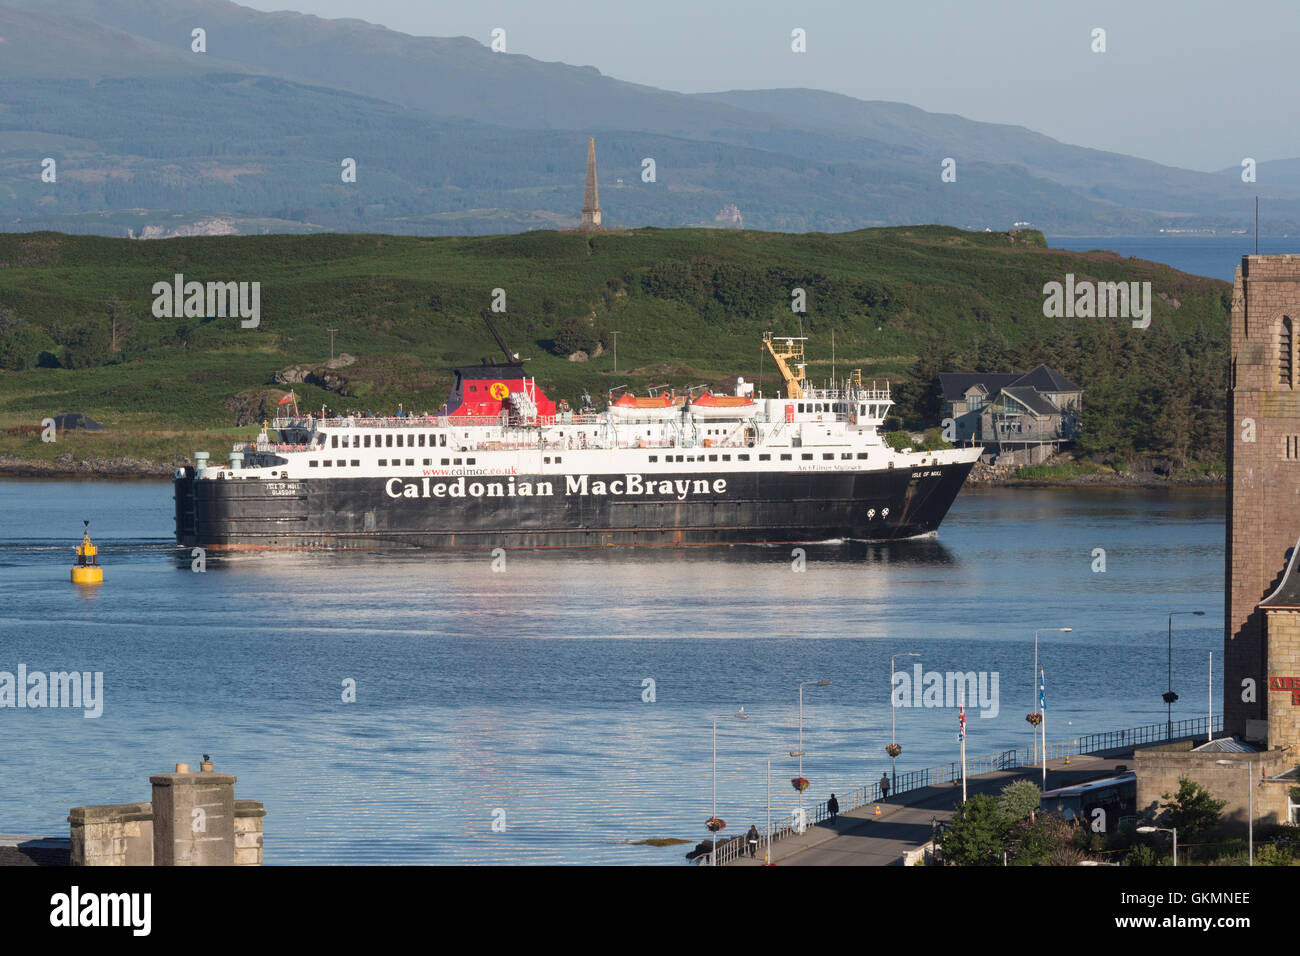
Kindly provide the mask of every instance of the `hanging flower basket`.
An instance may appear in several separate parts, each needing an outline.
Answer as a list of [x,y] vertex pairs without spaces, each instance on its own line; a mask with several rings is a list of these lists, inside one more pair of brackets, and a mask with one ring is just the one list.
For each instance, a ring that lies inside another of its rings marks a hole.
[[1175,702],[1179,699],[1179,695],[1171,690],[1162,695],[1162,698],[1166,704],[1171,704]]
[[1035,727],[1042,723],[1043,715],[1037,711],[1026,715],[1026,721]]
[[792,788],[798,792],[802,793],[810,786],[810,782],[805,777],[796,777],[791,780]]
[[901,754],[902,748],[900,744],[892,743],[885,747],[886,753],[892,758],[896,758]]
[[717,833],[725,828],[725,821],[716,817],[712,817],[707,820],[705,825],[708,830],[713,833]]

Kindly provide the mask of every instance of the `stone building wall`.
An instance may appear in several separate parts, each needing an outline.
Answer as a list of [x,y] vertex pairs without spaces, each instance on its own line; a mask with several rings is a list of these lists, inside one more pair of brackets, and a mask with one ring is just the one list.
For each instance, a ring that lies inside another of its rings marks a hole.
[[[1268,741],[1270,748],[1300,747],[1300,610],[1265,610],[1268,666],[1267,699]],[[1296,762],[1300,764],[1300,748],[1296,753]]]
[[[1300,457],[1300,370],[1296,364],[1296,326],[1300,326],[1300,255],[1245,256],[1236,274],[1231,317],[1231,356],[1227,422],[1228,516],[1226,521],[1224,699],[1225,733],[1244,735],[1247,721],[1265,719],[1268,708],[1263,614],[1256,605],[1276,587],[1286,566],[1285,554],[1300,536]],[[1289,318],[1293,329],[1287,357],[1281,343],[1283,320]],[[1243,680],[1255,682],[1254,700],[1243,700]]]
[[266,814],[262,801],[233,798],[236,776],[212,772],[208,762],[195,774],[185,764],[178,764],[176,772],[151,777],[154,798],[151,802],[75,807],[69,811],[71,866],[126,866],[229,865],[260,866],[263,862],[263,821]]
[[[1135,752],[1135,768],[1137,776],[1137,813],[1145,819],[1151,819],[1165,800],[1163,794],[1175,795],[1181,778],[1191,779],[1206,789],[1217,799],[1227,801],[1221,815],[1225,832],[1244,832],[1248,818],[1250,795],[1248,780],[1255,786],[1254,805],[1256,826],[1287,822],[1286,787],[1268,783],[1267,778],[1292,768],[1296,762],[1290,755],[1277,751],[1253,754],[1224,752],[1192,752],[1189,742],[1165,747],[1142,748]],[[1218,762],[1225,760],[1232,764],[1226,767]]]
[[73,808],[68,817],[70,828],[70,863],[75,866],[147,866],[153,864],[153,808],[150,802],[116,805],[102,805]]
[[263,822],[266,812],[261,801],[251,800],[235,800],[234,839],[235,843],[234,858],[234,866],[261,866],[263,861]]

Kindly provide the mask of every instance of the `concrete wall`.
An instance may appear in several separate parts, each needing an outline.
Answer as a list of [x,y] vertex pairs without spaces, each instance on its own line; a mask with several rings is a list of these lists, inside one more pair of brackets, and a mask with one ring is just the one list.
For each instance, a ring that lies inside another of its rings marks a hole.
[[153,809],[151,803],[132,803],[119,805],[102,805],[73,808],[67,819],[70,825],[71,864],[75,866],[147,866],[153,864]]
[[205,769],[194,774],[185,769],[149,778],[155,787],[153,802],[71,808],[68,819],[70,826],[70,863],[75,866],[263,865],[263,821],[267,811],[260,800],[233,800],[234,776],[211,772],[211,764],[204,764]]
[[[1226,801],[1222,814],[1223,830],[1228,833],[1245,832],[1250,796],[1248,781],[1254,783],[1255,825],[1287,822],[1285,797],[1288,788],[1261,779],[1261,772],[1267,778],[1292,768],[1296,761],[1292,753],[1275,750],[1254,754],[1214,752],[1192,752],[1190,742],[1166,746],[1137,749],[1135,756],[1135,768],[1137,775],[1137,813],[1146,821],[1155,817],[1159,805],[1166,802],[1162,794],[1174,795],[1178,791],[1180,777],[1191,779],[1206,789],[1217,799]],[[1219,760],[1230,761],[1231,766],[1220,766]],[[1277,798],[1280,790],[1283,802]]]
[[[1229,480],[1226,531],[1224,697],[1225,733],[1244,734],[1246,721],[1267,717],[1266,663],[1262,613],[1256,605],[1277,586],[1285,567],[1285,552],[1300,538],[1300,460],[1286,459],[1286,436],[1300,435],[1300,378],[1288,384],[1279,383],[1280,328],[1284,315],[1300,330],[1300,255],[1245,256],[1236,276],[1231,321],[1231,356],[1227,422],[1227,448]],[[1242,680],[1255,681],[1255,700],[1243,700]],[[1253,442],[1245,432],[1247,418],[1254,422]],[[1296,369],[1295,341],[1291,342],[1291,366]]]
[[236,776],[210,771],[192,772],[186,770],[149,777],[153,788],[153,804],[156,835],[154,861],[158,866],[227,866],[235,863],[234,787]]
[[234,839],[235,843],[234,864],[238,866],[261,866],[263,861],[263,822],[266,812],[261,801],[251,800],[236,800],[234,812]]
[[986,453],[981,457],[990,463],[999,466],[1022,466],[1042,464],[1060,451],[1059,445],[1040,444],[1017,448],[1005,447],[999,454],[996,450],[996,446],[986,446]]

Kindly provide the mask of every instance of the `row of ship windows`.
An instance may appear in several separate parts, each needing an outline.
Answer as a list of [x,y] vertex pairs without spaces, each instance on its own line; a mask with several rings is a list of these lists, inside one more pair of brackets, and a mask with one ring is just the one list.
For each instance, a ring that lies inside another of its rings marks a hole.
[[[796,403],[798,413],[821,413],[832,412],[838,414],[848,414],[851,410],[850,403],[840,402],[801,402]],[[860,405],[857,412],[864,416],[878,417],[880,407],[876,405]]]
[[[731,461],[731,454],[711,455],[663,455],[664,462],[704,462]],[[348,466],[348,459],[309,461],[309,467],[317,467]],[[452,465],[476,465],[476,458],[456,459],[441,458],[439,463],[443,466]],[[378,467],[401,467],[404,461],[400,459],[378,459]],[[854,453],[845,452],[839,454],[840,460],[850,460],[854,458]],[[736,454],[736,461],[750,461],[752,457],[748,454]],[[790,461],[793,457],[791,453],[783,453],[778,456],[780,461]],[[806,461],[813,460],[815,456],[811,453],[801,453],[800,459]],[[822,460],[835,460],[835,453],[822,453]],[[771,454],[758,454],[758,461],[771,461]],[[661,457],[657,455],[649,455],[648,463],[658,463]],[[856,459],[868,459],[868,453],[857,452]],[[414,467],[415,459],[405,459],[404,465]],[[423,466],[432,466],[433,459],[422,459]],[[359,460],[351,460],[350,465],[357,468],[360,464]],[[562,464],[562,457],[557,456],[553,459],[555,464]],[[544,463],[552,464],[552,457],[544,457]]]
[[[426,447],[427,436],[427,447],[446,446],[448,437],[444,434],[430,435],[423,433],[412,434],[399,433],[395,434],[374,435],[374,447]],[[372,435],[343,435],[341,444],[339,435],[333,434],[330,438],[330,448],[364,447],[368,448],[372,447]],[[323,447],[325,436],[321,435],[321,443]]]
[[[309,461],[309,467],[319,467],[346,466],[350,463],[345,459],[336,460]],[[442,458],[439,463],[444,466],[453,464],[458,465],[466,464],[471,466],[476,464],[476,458],[463,459],[459,458],[452,459]],[[378,459],[378,466],[385,467],[391,466],[398,467],[403,465],[403,461],[399,459]],[[434,460],[426,458],[421,461],[424,466],[431,466]],[[405,459],[405,466],[414,466],[414,459]],[[360,464],[359,460],[351,460],[350,465],[357,468]]]
[[[667,462],[686,462],[705,461],[706,455],[691,456],[675,455],[666,455],[663,460]],[[778,459],[782,461],[792,461],[792,453],[781,453]],[[736,461],[749,461],[751,457],[749,454],[736,454]],[[800,458],[805,461],[813,460],[815,456],[811,453],[801,453]],[[854,457],[853,453],[844,452],[839,454],[842,460],[850,460]],[[758,454],[758,461],[771,461],[771,454]],[[835,453],[822,453],[823,460],[835,460]],[[707,461],[714,462],[719,461],[719,454],[708,454]],[[855,456],[859,459],[868,459],[868,452],[858,452]],[[657,463],[660,457],[656,455],[650,455],[648,459],[650,463]],[[725,462],[733,460],[730,454],[723,454],[720,459]]]

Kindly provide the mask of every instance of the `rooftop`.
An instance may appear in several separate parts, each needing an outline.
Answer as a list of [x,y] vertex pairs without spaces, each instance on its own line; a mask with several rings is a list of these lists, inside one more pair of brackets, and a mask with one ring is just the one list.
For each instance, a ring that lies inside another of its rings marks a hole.
[[1082,392],[1082,388],[1045,364],[1040,364],[1028,373],[984,373],[946,372],[939,375],[945,401],[961,401],[972,387],[981,386],[990,398],[1002,390],[1011,388],[1032,389],[1039,393]]
[[1297,567],[1297,555],[1300,555],[1300,541],[1292,548],[1287,567],[1281,582],[1276,590],[1260,602],[1259,606],[1267,610],[1290,609],[1300,609],[1300,571]]

